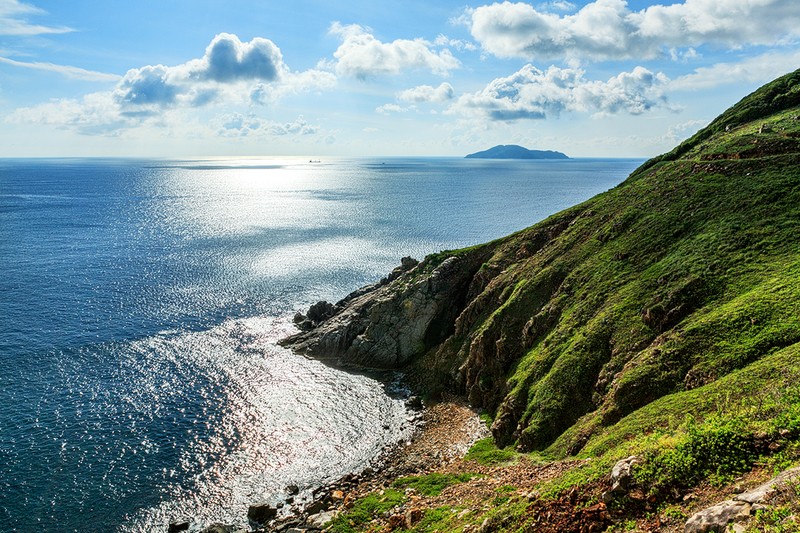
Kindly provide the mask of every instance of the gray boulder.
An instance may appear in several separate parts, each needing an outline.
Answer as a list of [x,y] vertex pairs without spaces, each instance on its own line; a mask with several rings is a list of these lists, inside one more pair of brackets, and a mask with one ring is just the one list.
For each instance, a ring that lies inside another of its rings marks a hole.
[[728,524],[745,520],[750,516],[751,504],[744,502],[732,500],[727,500],[694,514],[685,524],[685,533],[695,533],[722,532],[726,531]]
[[633,479],[633,469],[636,464],[640,463],[640,458],[637,456],[631,456],[617,462],[613,468],[611,474],[612,492],[620,494],[621,493],[627,493]]

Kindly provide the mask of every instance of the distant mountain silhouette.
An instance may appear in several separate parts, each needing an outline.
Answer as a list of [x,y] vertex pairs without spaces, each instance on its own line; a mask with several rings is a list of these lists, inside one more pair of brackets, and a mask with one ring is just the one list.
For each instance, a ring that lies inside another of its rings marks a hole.
[[569,157],[562,152],[548,150],[544,151],[540,150],[530,150],[521,146],[515,145],[499,145],[487,150],[474,153],[467,155],[466,158],[499,159],[569,159]]

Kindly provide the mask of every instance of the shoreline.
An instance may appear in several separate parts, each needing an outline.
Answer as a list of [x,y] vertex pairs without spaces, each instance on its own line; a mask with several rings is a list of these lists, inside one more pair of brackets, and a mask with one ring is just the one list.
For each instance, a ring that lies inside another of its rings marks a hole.
[[[321,531],[331,519],[357,499],[369,493],[389,488],[395,480],[403,476],[420,475],[439,469],[463,457],[475,441],[490,435],[489,431],[478,412],[466,404],[465,400],[456,396],[450,396],[415,411],[414,422],[416,426],[410,437],[391,446],[360,473],[351,473],[332,483],[314,491],[314,499],[306,505],[299,514],[290,514],[284,518],[276,519],[253,531],[261,532],[300,531]],[[414,396],[408,402],[414,403]]]
[[489,431],[478,412],[467,405],[463,398],[448,396],[435,403],[424,405],[418,410],[413,409],[414,397],[409,398],[410,413],[414,413],[410,422],[416,425],[409,438],[389,446],[359,473],[350,473],[331,483],[311,490],[311,500],[296,501],[301,495],[299,490],[292,495],[294,487],[287,487],[289,496],[281,501],[265,503],[251,502],[248,514],[249,527],[217,523],[201,525],[189,519],[173,520],[167,529],[170,533],[182,531],[209,533],[249,533],[321,531],[330,520],[359,497],[390,487],[395,480],[404,476],[425,474],[443,467],[463,457],[474,442],[490,435]]

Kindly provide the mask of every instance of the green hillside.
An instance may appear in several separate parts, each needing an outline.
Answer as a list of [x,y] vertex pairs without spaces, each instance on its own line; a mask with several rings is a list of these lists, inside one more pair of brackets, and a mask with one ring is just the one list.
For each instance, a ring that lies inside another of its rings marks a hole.
[[[299,315],[307,329],[285,342],[300,352],[361,365],[404,368],[420,392],[434,400],[445,392],[466,396],[472,405],[488,411],[494,443],[481,440],[471,457],[525,457],[537,465],[572,458],[557,476],[536,485],[535,498],[526,495],[476,511],[469,528],[503,515],[501,531],[584,531],[577,517],[609,488],[608,475],[617,460],[635,454],[641,459],[635,470],[635,486],[642,499],[609,504],[616,524],[628,517],[646,525],[656,511],[676,516],[694,512],[693,504],[681,499],[693,487],[721,486],[756,467],[778,469],[800,463],[800,69],[755,91],[674,150],[645,163],[619,186],[508,237],[475,247],[430,255],[420,264],[408,259],[385,280],[355,292],[322,314]],[[454,532],[467,523],[450,517],[443,520]]]
[[[609,434],[634,433],[667,421],[719,410],[719,402],[774,393],[800,380],[800,178],[800,71],[795,71],[754,92],[671,152],[647,162],[618,187],[507,238],[459,254],[487,254],[470,287],[471,294],[450,335],[441,345],[431,348],[416,364],[438,378],[427,382],[431,388],[455,381],[474,404],[484,406],[496,417],[491,431],[500,446],[512,443],[525,451],[547,449],[559,456],[602,447]],[[452,254],[445,252],[427,260],[435,262]]]

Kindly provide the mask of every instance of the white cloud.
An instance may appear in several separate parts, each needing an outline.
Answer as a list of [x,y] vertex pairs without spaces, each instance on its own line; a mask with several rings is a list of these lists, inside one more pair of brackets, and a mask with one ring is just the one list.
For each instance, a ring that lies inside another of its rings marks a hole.
[[29,123],[51,126],[61,129],[72,130],[85,135],[103,135],[114,136],[119,134],[124,129],[141,124],[146,121],[155,119],[152,115],[144,116],[132,116],[121,113],[118,105],[109,91],[85,95],[81,100],[69,99],[60,99],[30,107],[20,108],[14,111],[4,119],[7,123],[18,124]]
[[568,1],[560,0],[556,0],[548,2],[539,5],[539,9],[543,11],[559,11],[566,12],[574,10],[577,6],[573,3]]
[[114,97],[123,105],[148,106],[170,106],[181,104],[192,106],[202,106],[217,98],[221,85],[245,81],[276,82],[289,70],[283,62],[281,53],[277,46],[268,39],[256,38],[244,43],[235,35],[223,33],[216,36],[207,47],[203,57],[177,66],[151,65],[129,70],[117,86]]
[[388,114],[404,112],[410,110],[401,106],[397,104],[390,103],[386,104],[380,106],[376,108],[376,112],[382,114]]
[[304,136],[317,134],[320,130],[319,126],[309,124],[302,115],[290,123],[281,123],[267,120],[251,114],[246,116],[235,112],[234,114],[218,117],[216,121],[218,125],[217,131],[218,135],[226,137],[267,136],[275,137],[292,136]]
[[529,4],[505,2],[467,9],[464,15],[473,36],[487,52],[503,58],[518,57],[529,59],[564,59],[573,63],[586,60],[639,59],[668,55],[669,49],[695,47],[705,44],[737,50],[746,45],[770,45],[800,36],[800,3],[796,0],[690,0],[669,5],[654,5],[639,11],[632,11],[625,0],[594,0],[574,14],[562,16],[538,10]]
[[[44,124],[74,130],[80,133],[115,135],[122,130],[146,124],[156,125],[162,122],[159,118],[170,109],[195,108],[223,102],[243,105],[272,102],[288,94],[331,87],[336,82],[333,74],[316,70],[294,73],[285,65],[279,48],[268,39],[256,38],[244,43],[235,35],[222,33],[216,36],[207,47],[204,56],[176,66],[149,65],[129,70],[118,82],[112,91],[88,95],[78,100],[57,100],[31,107],[18,109],[7,119],[12,122]],[[295,130],[287,126],[285,130],[290,133]],[[80,69],[71,74],[85,73]]]
[[406,102],[420,103],[427,102],[445,102],[453,99],[455,95],[453,87],[448,82],[444,82],[435,88],[426,84],[402,91],[397,96],[398,100]]
[[670,142],[676,144],[690,137],[708,124],[708,120],[691,120],[671,126],[668,130],[665,136],[665,140]]
[[0,0],[0,35],[17,36],[26,36],[48,34],[55,34],[66,33],[74,31],[72,28],[61,26],[47,26],[29,23],[28,16],[45,14],[45,11],[32,5],[21,2],[17,0]]
[[53,72],[63,75],[69,78],[91,81],[118,81],[121,77],[119,75],[92,71],[77,67],[60,65],[44,62],[23,62],[3,57],[0,57],[0,63],[2,63],[23,68]]
[[330,32],[341,37],[342,42],[333,55],[335,59],[332,65],[338,75],[363,79],[379,75],[395,75],[409,69],[424,69],[440,75],[445,75],[461,65],[448,49],[437,51],[432,49],[433,44],[423,39],[406,40],[400,39],[387,43],[382,42],[373,36],[368,29],[356,24],[344,25],[336,22],[330,27]]
[[290,94],[298,94],[310,91],[331,89],[338,83],[335,75],[329,72],[315,69],[311,69],[300,72],[287,72],[283,74],[280,83],[258,83],[250,89],[250,101],[255,104],[270,104]]
[[460,51],[474,51],[478,50],[478,46],[474,42],[457,39],[452,39],[440,33],[434,41],[433,44],[437,46],[445,46],[453,48]]
[[749,58],[739,62],[725,62],[695,69],[692,73],[679,77],[670,82],[670,90],[694,90],[707,89],[727,84],[754,83],[764,83],[793,70],[800,65],[800,50],[791,52],[772,52]]
[[551,67],[543,72],[529,64],[510,76],[496,79],[479,92],[461,96],[448,112],[470,115],[477,115],[491,120],[510,121],[521,119],[541,119],[558,115],[562,112],[586,112],[598,115],[623,113],[640,114],[654,107],[668,107],[662,88],[669,80],[661,73],[654,73],[642,67],[636,67],[630,72],[624,72],[606,81],[586,80],[581,69]]

